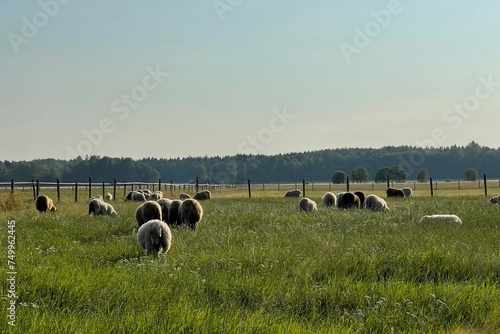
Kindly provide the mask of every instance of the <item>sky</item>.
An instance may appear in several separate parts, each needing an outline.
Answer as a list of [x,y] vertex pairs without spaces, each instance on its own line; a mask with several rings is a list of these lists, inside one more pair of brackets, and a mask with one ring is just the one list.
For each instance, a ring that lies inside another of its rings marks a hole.
[[0,160],[67,159],[89,155],[141,158],[147,157],[166,158],[247,154],[274,154],[349,147],[381,147],[389,145],[436,146],[465,145],[472,141],[491,147],[499,147],[500,95],[500,0],[468,1],[445,0],[331,1],[206,0],[200,1],[75,1],[67,0],[11,1],[0,1]]

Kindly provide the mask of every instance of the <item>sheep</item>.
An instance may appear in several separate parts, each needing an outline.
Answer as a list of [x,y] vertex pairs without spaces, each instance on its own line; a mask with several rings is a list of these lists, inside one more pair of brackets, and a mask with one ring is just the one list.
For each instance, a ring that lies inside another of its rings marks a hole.
[[308,198],[304,197],[299,202],[299,211],[302,212],[311,212],[316,211],[318,210],[316,202]]
[[136,210],[136,219],[139,227],[145,223],[150,220],[155,219],[161,220],[162,219],[162,215],[161,206],[155,201],[146,201],[146,202],[140,205]]
[[345,195],[345,192],[340,192],[336,194],[336,199],[337,205],[340,209],[341,200],[344,193]]
[[196,230],[197,226],[200,222],[202,218],[203,214],[203,209],[200,203],[195,199],[185,199],[181,204],[178,210],[180,218],[181,224],[185,225],[192,230]]
[[371,194],[366,197],[364,205],[365,210],[366,209],[370,209],[374,211],[382,211],[389,210],[389,208],[386,201],[382,198],[374,194]]
[[360,203],[360,207],[364,207],[364,205],[366,197],[365,193],[361,191],[355,191],[354,194],[359,197]]
[[160,191],[156,191],[150,194],[152,195],[149,196],[149,200],[153,200],[157,201],[159,199],[163,197],[163,193]]
[[192,197],[188,194],[184,193],[180,193],[179,197],[182,201],[183,200],[191,198]]
[[292,190],[288,190],[283,196],[283,197],[288,198],[299,198],[301,196],[302,192],[302,191],[298,189],[294,189]]
[[193,198],[197,200],[207,200],[211,199],[211,192],[207,190],[199,192],[197,192]]
[[353,193],[349,192],[347,192],[342,195],[341,200],[339,206],[339,208],[346,209],[352,208],[353,207],[360,208],[360,200],[358,196]]
[[42,195],[37,196],[35,200],[35,207],[38,211],[42,212],[46,212],[48,211],[53,212],[57,211],[57,210],[53,203],[52,199],[47,196],[42,194]]
[[489,202],[492,204],[500,204],[500,195],[490,198]]
[[413,191],[411,188],[407,187],[403,188],[400,189],[402,190],[405,195],[405,197],[412,197]]
[[105,202],[99,199],[93,198],[95,199],[90,200],[89,202],[88,209],[88,213],[89,215],[93,213],[95,218],[96,215],[118,215],[111,204]]
[[90,203],[91,200],[96,199],[102,201],[104,201],[103,197],[101,195],[97,195],[95,196],[94,196],[88,199],[88,203]]
[[160,220],[154,219],[155,220],[150,220],[141,225],[138,231],[137,235],[137,239],[140,245],[146,252],[146,254],[155,257],[156,257],[162,248],[164,254],[170,249],[172,240],[172,234],[170,229],[168,225],[164,222]]
[[125,198],[126,201],[141,202],[145,202],[147,201],[146,197],[143,192],[137,191],[130,191]]
[[395,188],[390,187],[386,189],[386,193],[387,197],[405,197],[405,193],[400,189],[397,189]]
[[180,225],[181,223],[179,213],[179,207],[181,206],[182,202],[181,200],[172,200],[169,207],[168,216],[168,221],[170,225]]
[[332,207],[330,206],[336,207],[337,205],[337,197],[331,192],[326,192],[322,197],[321,201],[323,206],[326,207]]
[[162,210],[162,216],[161,220],[165,222],[169,223],[168,216],[168,215],[170,204],[173,201],[167,198],[161,198],[157,200],[157,202],[160,206]]
[[462,220],[456,215],[452,214],[435,214],[433,215],[425,215],[425,216],[421,218],[420,223],[429,222],[445,222],[462,224]]
[[113,195],[111,193],[107,192],[104,197],[105,200],[110,201],[113,199]]

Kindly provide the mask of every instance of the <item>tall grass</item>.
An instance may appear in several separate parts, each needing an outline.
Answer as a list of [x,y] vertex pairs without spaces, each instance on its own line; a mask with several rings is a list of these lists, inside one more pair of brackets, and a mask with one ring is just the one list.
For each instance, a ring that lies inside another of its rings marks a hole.
[[[113,203],[119,217],[86,217],[86,204],[63,200],[55,214],[38,214],[28,198],[0,213],[2,258],[7,254],[6,232],[8,219],[16,219],[17,300],[16,327],[8,326],[5,315],[0,325],[2,331],[17,333],[361,333],[446,333],[454,332],[491,333],[500,332],[500,206],[489,205],[481,196],[459,196],[417,197],[410,199],[389,199],[390,212],[376,213],[359,210],[344,211],[322,208],[315,214],[298,213],[298,200],[268,196],[249,199],[241,197],[225,197],[203,202],[205,217],[196,232],[180,228],[173,228],[173,245],[168,253],[156,259],[145,257],[136,240],[135,204],[119,200]],[[438,223],[418,224],[421,216],[433,213],[455,213],[465,222],[461,225]],[[2,297],[6,298],[7,282],[0,284]],[[310,192],[309,196],[319,202],[321,192]]]

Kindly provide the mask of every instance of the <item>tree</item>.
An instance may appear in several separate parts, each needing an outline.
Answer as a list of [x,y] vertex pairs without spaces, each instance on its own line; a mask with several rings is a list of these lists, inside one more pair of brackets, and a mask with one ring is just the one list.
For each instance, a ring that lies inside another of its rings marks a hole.
[[338,170],[334,172],[332,176],[332,183],[337,184],[347,183],[346,182],[347,178],[347,174],[344,171]]
[[375,177],[375,182],[385,182],[387,179],[387,177],[394,180],[398,182],[405,181],[407,177],[407,173],[401,165],[395,165],[397,166],[388,167],[384,167],[378,170]]
[[420,182],[424,182],[428,181],[430,177],[429,172],[427,169],[423,168],[419,170],[417,174],[417,181]]
[[361,168],[357,168],[352,171],[352,181],[361,183],[362,182],[366,182],[370,180],[369,175],[369,173],[367,169],[363,167],[359,167]]
[[473,168],[470,168],[466,170],[464,174],[464,180],[469,181],[475,181],[477,180],[479,176],[477,170]]

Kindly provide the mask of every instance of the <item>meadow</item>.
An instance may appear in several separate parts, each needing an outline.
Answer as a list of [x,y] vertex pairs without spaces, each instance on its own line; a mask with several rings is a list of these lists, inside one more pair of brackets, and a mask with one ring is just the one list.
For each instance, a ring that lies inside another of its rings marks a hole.
[[[8,324],[9,282],[4,277],[1,282],[2,314],[0,330],[7,333],[500,333],[500,205],[490,205],[480,189],[462,190],[441,190],[433,198],[425,190],[417,191],[412,199],[387,199],[390,212],[349,211],[319,207],[318,213],[298,213],[298,199],[281,198],[283,191],[254,192],[250,200],[245,192],[215,191],[212,200],[202,202],[205,214],[197,231],[172,227],[173,241],[170,251],[156,258],[146,257],[136,240],[137,226],[134,215],[138,203],[124,202],[121,197],[112,202],[119,217],[92,217],[86,215],[86,201],[74,202],[69,192],[63,196],[55,214],[40,214],[35,210],[31,192],[0,193],[1,271],[7,273],[9,221],[15,220],[15,290],[16,294],[15,327]],[[418,224],[422,215],[435,213],[454,213],[462,218],[463,224],[430,223]],[[306,195],[319,203],[324,190],[309,190]],[[48,195],[55,199],[52,189]]]

